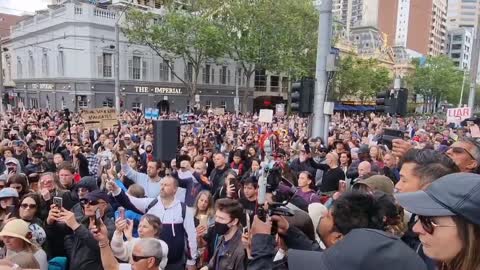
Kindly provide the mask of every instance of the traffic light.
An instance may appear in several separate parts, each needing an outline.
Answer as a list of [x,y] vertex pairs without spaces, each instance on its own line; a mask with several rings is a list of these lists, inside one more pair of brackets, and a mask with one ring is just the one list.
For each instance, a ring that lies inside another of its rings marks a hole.
[[381,113],[390,113],[391,108],[390,107],[390,95],[389,90],[385,90],[378,93],[377,92],[376,98],[376,102],[375,111]]
[[294,82],[291,89],[291,101],[290,106],[291,110],[299,113],[306,114],[312,113],[313,107],[314,91],[315,85],[315,81],[312,79],[302,79],[302,80]]

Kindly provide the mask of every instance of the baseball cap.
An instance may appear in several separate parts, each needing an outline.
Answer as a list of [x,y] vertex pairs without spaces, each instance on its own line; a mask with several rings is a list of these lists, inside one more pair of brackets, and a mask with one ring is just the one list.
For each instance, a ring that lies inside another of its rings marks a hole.
[[480,225],[480,216],[478,212],[480,209],[480,175],[469,173],[454,173],[441,177],[435,181],[425,190],[409,193],[404,193],[396,194],[395,197],[400,205],[410,212],[422,216],[453,216],[458,215],[475,224]]
[[374,175],[370,177],[369,178],[357,181],[353,186],[357,186],[363,184],[367,185],[370,188],[374,190],[378,190],[388,194],[393,194],[394,189],[394,185],[391,179],[383,175]]
[[109,196],[104,192],[99,190],[95,190],[90,192],[83,198],[88,201],[95,201],[95,202],[101,199],[108,203],[109,201]]
[[354,229],[347,234],[343,239],[333,246],[327,249],[323,252],[319,252],[300,250],[288,250],[288,265],[289,269],[316,270],[334,270],[341,269],[368,270],[381,269],[398,270],[411,269],[422,270],[427,269],[422,259],[410,248],[398,238],[384,231],[369,229]]
[[13,188],[7,187],[0,190],[0,199],[7,198],[18,198],[19,196],[17,190]]

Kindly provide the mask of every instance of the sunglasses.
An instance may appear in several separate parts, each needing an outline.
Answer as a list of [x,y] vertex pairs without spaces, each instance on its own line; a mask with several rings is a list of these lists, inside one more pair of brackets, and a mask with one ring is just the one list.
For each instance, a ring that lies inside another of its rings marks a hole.
[[21,204],[20,207],[24,209],[28,208],[31,209],[36,209],[37,207],[37,205],[35,204],[31,204],[23,203],[25,204]]
[[433,217],[417,216],[418,220],[420,222],[423,229],[424,230],[429,234],[433,234],[435,230],[435,228],[440,227],[456,227],[456,225],[440,225],[436,223],[433,219]]
[[156,257],[150,256],[141,256],[133,255],[132,253],[132,258],[133,262],[137,262],[144,259],[154,258]]
[[98,201],[91,201],[84,199],[85,200],[81,200],[81,202],[84,206],[85,205],[95,206],[101,203]]

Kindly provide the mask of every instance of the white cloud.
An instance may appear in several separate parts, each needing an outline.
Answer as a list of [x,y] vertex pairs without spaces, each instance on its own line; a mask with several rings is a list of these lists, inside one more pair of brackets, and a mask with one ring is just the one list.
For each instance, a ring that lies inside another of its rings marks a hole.
[[0,12],[2,13],[15,14],[13,15],[31,14],[33,13],[37,10],[45,9],[49,3],[51,1],[47,0],[0,0]]

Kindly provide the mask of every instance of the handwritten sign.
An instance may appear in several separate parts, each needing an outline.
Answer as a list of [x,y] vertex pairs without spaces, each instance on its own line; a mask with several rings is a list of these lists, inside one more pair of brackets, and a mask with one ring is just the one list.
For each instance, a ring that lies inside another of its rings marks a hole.
[[115,110],[114,108],[98,108],[94,109],[82,109],[81,116],[84,121],[86,128],[112,128],[118,125],[118,122]]
[[459,123],[467,119],[471,116],[471,108],[467,107],[462,107],[464,108],[455,108],[447,109],[447,123]]
[[225,113],[225,109],[223,108],[215,108],[214,110],[214,114],[217,115],[224,115]]
[[260,122],[267,123],[272,123],[273,119],[273,110],[269,109],[261,109],[259,113],[259,117],[258,121]]
[[285,104],[276,104],[275,109],[275,111],[276,115],[280,117],[285,115]]

